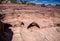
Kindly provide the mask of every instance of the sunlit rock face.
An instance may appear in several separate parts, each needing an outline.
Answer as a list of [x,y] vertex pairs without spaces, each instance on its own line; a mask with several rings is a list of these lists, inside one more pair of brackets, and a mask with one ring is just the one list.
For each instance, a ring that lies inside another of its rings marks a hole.
[[[30,10],[16,10],[17,9],[13,10],[13,9],[10,9],[8,8],[8,9],[2,10],[2,13],[4,13],[5,14],[5,17],[1,20],[3,23],[7,23],[12,26],[9,26],[10,27],[5,30],[4,34],[6,36],[6,38],[3,36],[6,41],[60,41],[60,37],[59,37],[60,36],[60,23],[57,22],[59,21],[60,18],[59,18],[59,16],[57,16],[60,13],[53,8],[45,8],[45,7],[40,7],[41,10],[38,10],[37,7],[35,7],[36,9],[32,10],[30,9]],[[28,8],[24,5],[21,7],[24,8],[24,6],[25,6],[25,9]],[[33,7],[29,7],[33,9],[34,6]],[[57,14],[56,16],[55,14]],[[50,11],[50,10],[52,10]],[[54,15],[53,14],[54,13]],[[56,19],[58,19],[56,20]],[[10,4],[11,5],[11,4]],[[12,6],[13,7],[13,6]],[[58,10],[58,9],[57,9]],[[54,11],[54,12],[53,12]],[[55,16],[54,15],[55,15]],[[58,23],[58,24],[57,23]],[[9,37],[9,38],[8,38]]]
[[[14,15],[11,15],[11,14],[10,15],[6,15],[6,17],[4,18],[5,19],[3,22],[8,23],[12,25],[12,27],[9,28],[13,31],[13,38],[12,38],[12,41],[17,41],[18,40],[18,41],[59,41],[60,40],[60,37],[59,36],[60,36],[59,32],[60,33],[59,30],[58,31],[56,29],[59,29],[59,27],[54,27],[54,24],[53,24],[53,17],[49,16],[49,15],[45,15],[44,16],[42,14],[14,14]],[[37,24],[38,26],[34,25]],[[40,26],[38,27],[38,26]]]

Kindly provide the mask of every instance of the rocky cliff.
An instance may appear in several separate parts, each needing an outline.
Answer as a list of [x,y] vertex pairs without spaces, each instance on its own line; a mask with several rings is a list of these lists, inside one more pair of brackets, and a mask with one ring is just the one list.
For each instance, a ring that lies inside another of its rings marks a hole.
[[0,13],[5,15],[4,16],[4,18],[0,21],[4,23],[4,30],[5,28],[3,35],[1,36],[3,41],[60,41],[60,36],[59,38],[60,34],[60,16],[59,12],[60,14],[60,9],[59,9],[55,7],[56,8],[50,7],[43,7],[35,5],[36,6],[30,5],[22,5],[12,4],[14,5],[10,4],[11,5],[5,4],[7,5],[4,4],[2,5],[0,5],[0,7],[2,7],[4,8],[1,8],[1,12]]

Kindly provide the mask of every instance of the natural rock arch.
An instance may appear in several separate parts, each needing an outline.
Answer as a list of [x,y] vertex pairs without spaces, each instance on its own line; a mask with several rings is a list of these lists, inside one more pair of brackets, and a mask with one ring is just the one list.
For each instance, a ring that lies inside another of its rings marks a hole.
[[38,27],[39,29],[40,27],[37,23],[33,22],[26,28],[28,29],[34,26]]

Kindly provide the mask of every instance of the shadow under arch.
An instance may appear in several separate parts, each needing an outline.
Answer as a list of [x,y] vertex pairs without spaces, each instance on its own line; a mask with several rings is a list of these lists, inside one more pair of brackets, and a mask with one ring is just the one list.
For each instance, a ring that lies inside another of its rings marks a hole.
[[26,28],[28,29],[34,26],[38,27],[39,29],[40,27],[37,23],[33,22]]
[[5,16],[5,14],[0,14],[0,20],[2,20]]
[[[0,41],[12,41],[12,37],[13,37],[13,31],[11,29],[8,28],[13,26],[12,25],[7,23],[4,23],[0,21],[2,25],[1,26],[0,28],[4,27],[4,31],[2,33],[0,37]],[[3,25],[3,26],[2,26]],[[1,30],[2,31],[2,30]]]

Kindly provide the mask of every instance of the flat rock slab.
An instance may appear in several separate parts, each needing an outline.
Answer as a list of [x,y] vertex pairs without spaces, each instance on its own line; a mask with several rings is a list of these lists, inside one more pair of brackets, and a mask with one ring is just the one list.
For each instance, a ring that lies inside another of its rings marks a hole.
[[[60,27],[53,27],[41,29],[35,30],[30,29],[29,31],[29,29],[21,28],[19,29],[19,27],[14,30],[18,31],[14,33],[16,34],[13,35],[13,37],[12,41],[18,41],[16,40],[21,41],[60,41],[60,36],[59,38],[60,35],[60,31],[59,33],[56,29]],[[20,31],[17,30],[18,28]],[[13,30],[13,32],[14,32],[14,31]]]

